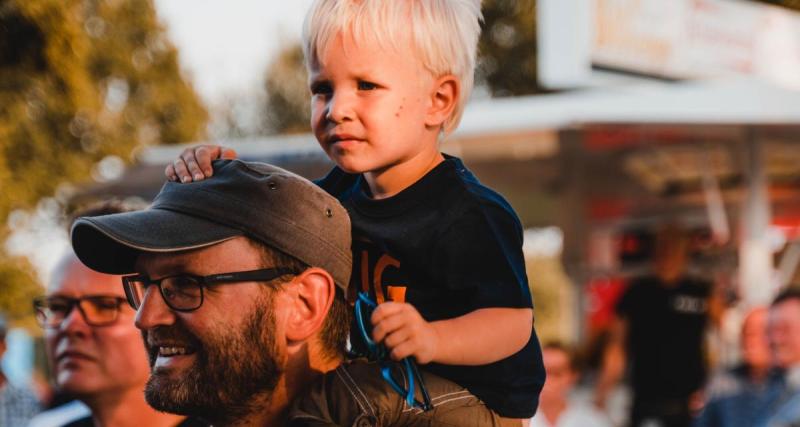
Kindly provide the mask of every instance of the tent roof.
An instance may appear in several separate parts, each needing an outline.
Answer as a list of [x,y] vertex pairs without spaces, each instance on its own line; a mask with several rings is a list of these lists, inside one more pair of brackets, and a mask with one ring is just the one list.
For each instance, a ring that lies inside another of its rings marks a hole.
[[527,129],[555,129],[582,123],[691,123],[720,124],[775,124],[800,123],[800,91],[791,90],[756,79],[746,78],[674,82],[651,82],[580,90],[551,94],[475,101],[468,106],[457,134],[486,133]]
[[[541,95],[474,100],[468,104],[460,125],[452,139],[470,139],[490,134],[511,134],[521,132],[553,131],[575,125],[604,123],[647,124],[697,124],[714,125],[737,124],[760,125],[783,124],[800,125],[800,91],[791,90],[752,78],[675,82],[649,81]],[[280,164],[281,158],[316,157],[323,156],[312,134],[297,134],[218,142],[236,149],[242,158],[266,159]],[[139,161],[148,164],[165,164],[175,158],[188,144],[148,147],[139,154]]]

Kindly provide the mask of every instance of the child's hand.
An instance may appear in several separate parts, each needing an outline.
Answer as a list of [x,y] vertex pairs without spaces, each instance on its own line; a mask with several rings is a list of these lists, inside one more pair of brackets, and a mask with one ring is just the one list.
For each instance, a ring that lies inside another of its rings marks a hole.
[[433,360],[436,354],[439,343],[439,338],[438,334],[431,324],[424,320],[417,310],[411,304],[394,302],[388,302],[378,305],[370,318],[373,325],[373,339],[377,342],[382,342],[390,352],[391,358],[398,361],[413,355],[418,363],[424,364]]
[[233,159],[237,157],[236,152],[232,149],[217,145],[209,145],[196,146],[185,149],[175,161],[167,166],[165,170],[165,174],[170,181],[179,181],[185,183],[202,180],[213,175],[212,161],[220,158],[229,159]]

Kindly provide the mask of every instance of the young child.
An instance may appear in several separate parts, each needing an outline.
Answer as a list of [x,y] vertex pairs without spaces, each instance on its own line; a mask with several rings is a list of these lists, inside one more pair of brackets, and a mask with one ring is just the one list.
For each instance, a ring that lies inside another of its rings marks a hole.
[[[479,0],[317,0],[307,15],[303,37],[312,98],[312,129],[320,145],[337,166],[317,183],[340,200],[352,216],[354,260],[350,302],[356,291],[366,291],[380,304],[371,316],[373,339],[386,345],[395,361],[411,355],[421,367],[435,408],[433,412],[403,411],[437,420],[448,419],[444,408],[461,405],[459,418],[449,418],[451,425],[520,425],[534,414],[544,377],[540,347],[533,328],[532,306],[522,251],[522,226],[510,205],[499,195],[481,184],[459,159],[439,152],[439,141],[456,129],[472,87],[481,16]],[[186,182],[211,176],[211,159],[232,155],[216,145],[187,149],[166,171],[168,177]],[[348,403],[330,401],[335,392],[323,390],[328,402],[315,401],[299,410],[309,419],[352,425],[352,414],[330,409]],[[383,387],[390,391],[365,390],[365,396],[391,395],[402,410],[402,398],[381,381],[343,380],[362,371],[332,372],[321,387]],[[375,417],[373,405],[360,401],[356,392],[352,406]],[[483,403],[491,409],[489,418],[472,415],[486,410]],[[359,347],[357,333],[351,333],[354,347]]]

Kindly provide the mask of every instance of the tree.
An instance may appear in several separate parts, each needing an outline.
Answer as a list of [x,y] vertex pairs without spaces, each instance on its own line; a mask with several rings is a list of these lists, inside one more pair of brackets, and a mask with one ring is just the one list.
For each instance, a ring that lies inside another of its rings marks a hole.
[[759,2],[766,3],[776,5],[784,7],[798,11],[800,11],[800,0],[754,0]]
[[[108,1],[95,0],[0,0],[0,189],[0,240],[7,236],[6,218],[13,209],[28,209],[42,197],[52,195],[62,182],[81,183],[87,181],[93,168],[100,160],[112,155],[128,161],[136,148],[149,144],[191,141],[203,137],[207,115],[193,88],[180,75],[176,49],[170,44],[157,20],[152,0]],[[31,286],[25,265],[0,251],[0,286],[4,293],[10,289],[27,289]],[[9,309],[20,303],[29,308],[30,302],[2,300],[0,309]],[[17,295],[28,295],[21,290]]]
[[482,8],[484,17],[483,29],[479,42],[478,68],[476,72],[476,83],[486,85],[493,96],[505,96],[534,94],[544,90],[538,85],[537,77],[536,0],[484,0]]
[[310,131],[310,93],[308,88],[307,71],[304,64],[302,47],[299,43],[285,48],[269,66],[265,74],[264,84],[266,91],[264,114],[264,129],[271,133],[293,133]]

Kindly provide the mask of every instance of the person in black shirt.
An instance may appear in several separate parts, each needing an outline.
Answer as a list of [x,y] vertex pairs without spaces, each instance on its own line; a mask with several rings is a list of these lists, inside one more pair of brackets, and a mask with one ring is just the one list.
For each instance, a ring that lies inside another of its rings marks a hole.
[[603,364],[595,395],[595,402],[602,408],[608,393],[620,379],[625,367],[626,359],[630,361],[633,401],[630,419],[632,427],[654,422],[663,427],[689,426],[693,407],[699,406],[700,393],[706,377],[706,367],[703,353],[704,335],[710,316],[721,312],[721,302],[711,290],[711,285],[705,281],[687,276],[685,271],[689,240],[686,232],[674,224],[669,224],[658,231],[655,246],[655,275],[633,280],[617,305],[609,343],[605,351]]

